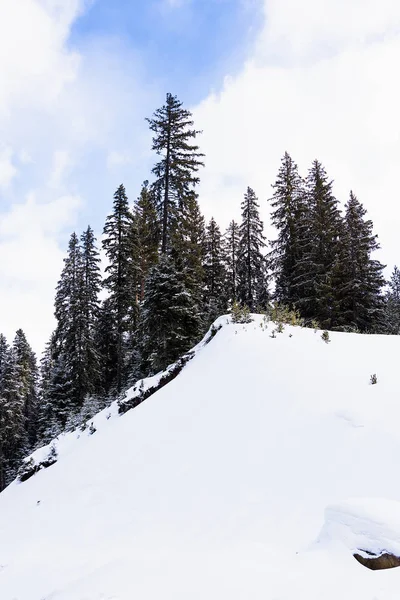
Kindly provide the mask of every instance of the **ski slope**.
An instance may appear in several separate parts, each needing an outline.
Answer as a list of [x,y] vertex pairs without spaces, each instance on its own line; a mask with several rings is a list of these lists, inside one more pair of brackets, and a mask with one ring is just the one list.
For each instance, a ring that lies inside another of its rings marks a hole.
[[[328,345],[321,340],[321,332],[289,326],[271,339],[272,323],[264,330],[259,315],[249,325],[228,324],[228,316],[218,320],[223,327],[208,345],[199,345],[193,358],[175,379],[126,415],[118,416],[116,404],[93,419],[96,433],[76,432],[58,440],[59,462],[23,483],[15,482],[0,495],[0,600],[10,600],[260,600],[399,600],[400,569],[369,571],[352,557],[354,550],[393,551],[400,550],[400,416],[399,375],[400,337],[331,333]],[[370,385],[370,375],[376,372],[378,385]]]

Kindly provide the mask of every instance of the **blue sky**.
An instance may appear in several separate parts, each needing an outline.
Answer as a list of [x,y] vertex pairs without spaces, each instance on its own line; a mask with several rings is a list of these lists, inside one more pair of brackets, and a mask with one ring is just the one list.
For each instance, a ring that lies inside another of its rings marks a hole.
[[170,0],[95,0],[90,8],[75,22],[71,32],[69,43],[71,47],[83,48],[91,40],[114,38],[119,45],[124,44],[139,55],[142,67],[148,77],[160,82],[164,89],[185,98],[185,103],[196,104],[214,88],[220,88],[225,73],[232,73],[241,66],[263,22],[262,13],[262,3],[257,0]]
[[199,203],[207,220],[213,215],[223,229],[231,219],[240,217],[240,202],[248,185],[257,193],[269,241],[276,234],[268,224],[271,190],[284,151],[290,152],[304,176],[315,157],[323,163],[334,182],[334,192],[343,205],[351,188],[365,205],[383,247],[379,257],[390,269],[399,262],[397,181],[400,158],[400,140],[397,127],[400,86],[395,76],[400,58],[400,3],[390,0],[370,1],[358,0],[160,0],[0,0],[0,328],[11,340],[17,328],[23,327],[37,351],[41,351],[54,326],[53,311],[54,293],[71,231],[81,232],[90,223],[100,239],[106,215],[111,211],[113,194],[120,183],[124,183],[132,204],[139,192],[142,181],[150,177],[155,158],[151,150],[151,135],[144,120],[163,104],[167,91],[177,95],[193,113],[196,128],[204,131],[197,141],[205,155],[205,167],[200,174]]

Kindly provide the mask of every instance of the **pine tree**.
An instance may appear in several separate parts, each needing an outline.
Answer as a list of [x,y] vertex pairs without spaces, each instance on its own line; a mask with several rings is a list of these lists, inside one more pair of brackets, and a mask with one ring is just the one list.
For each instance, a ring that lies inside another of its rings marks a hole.
[[242,304],[248,306],[249,310],[254,310],[259,306],[266,306],[268,299],[268,293],[266,277],[266,260],[261,250],[266,246],[265,238],[263,234],[263,225],[259,216],[259,207],[255,193],[251,188],[248,188],[241,206],[242,210],[242,221],[240,227],[240,237],[237,270],[238,276],[238,301]]
[[389,287],[385,297],[385,332],[391,334],[400,335],[400,272],[396,265],[388,283]]
[[203,266],[204,254],[205,225],[204,218],[201,212],[196,195],[192,192],[186,198],[182,208],[177,226],[172,235],[171,254],[177,269],[182,272],[185,286],[187,290],[191,293],[196,304],[200,307],[204,275],[204,270]]
[[137,223],[129,209],[128,201],[124,186],[120,185],[114,195],[114,209],[112,214],[107,217],[104,232],[103,246],[109,262],[106,271],[107,276],[103,284],[109,292],[109,307],[112,311],[116,327],[116,345],[115,353],[117,357],[117,369],[116,380],[117,392],[121,391],[125,375],[125,356],[127,340],[136,328],[139,308],[138,301],[138,292],[140,277],[140,272],[138,252],[138,240]]
[[172,259],[165,255],[160,258],[159,264],[152,268],[147,279],[140,326],[142,345],[143,370],[155,373],[165,368],[176,360],[196,342],[201,321],[197,307],[190,293],[185,289],[182,274],[178,272]]
[[329,181],[325,170],[319,161],[315,160],[309,172],[306,182],[305,212],[300,216],[299,229],[299,237],[300,257],[294,269],[294,278],[297,297],[297,307],[304,318],[317,320],[322,328],[331,328],[334,320],[334,272],[339,246],[339,236],[342,229],[342,223],[337,200],[333,195],[332,188],[333,182]]
[[194,187],[200,182],[197,173],[202,164],[202,156],[196,143],[191,143],[200,132],[193,129],[193,122],[191,113],[183,107],[182,103],[176,97],[168,93],[166,97],[166,103],[160,108],[156,110],[152,118],[147,120],[151,130],[154,134],[152,148],[161,158],[152,170],[156,178],[153,186],[158,202],[158,208],[161,224],[161,250],[163,254],[170,250],[172,233],[176,228],[176,221],[179,213],[182,209],[186,198],[190,197]]
[[209,324],[226,311],[227,307],[226,286],[226,271],[224,261],[224,252],[220,228],[212,217],[206,230],[205,241],[205,246],[204,269],[205,274],[204,281],[204,294],[205,310]]
[[239,225],[232,219],[225,234],[225,256],[227,276],[226,291],[227,296],[230,303],[232,306],[237,300],[237,293],[238,279],[237,268],[240,238]]
[[158,262],[158,251],[160,238],[160,234],[156,203],[153,191],[150,189],[148,181],[144,181],[140,195],[135,206],[135,214],[137,225],[138,236],[140,279],[139,280],[139,300],[143,302],[145,283],[149,270]]
[[371,253],[379,249],[377,238],[373,233],[373,224],[371,220],[365,220],[366,210],[351,191],[350,198],[345,207],[345,214],[342,233],[339,247],[340,251],[337,263],[337,275],[334,283],[337,315],[334,324],[338,327],[352,327],[362,331],[371,331],[375,329],[380,329],[383,325],[383,297],[381,291],[385,282],[382,273],[384,267],[379,261],[371,259]]
[[274,191],[271,203],[273,210],[271,214],[271,222],[277,228],[278,234],[277,239],[271,242],[272,250],[270,254],[270,259],[276,283],[274,296],[277,301],[283,305],[294,306],[298,300],[298,289],[295,283],[295,272],[297,263],[301,260],[302,253],[300,225],[305,211],[304,192],[304,184],[298,172],[298,167],[286,151],[283,158],[276,181],[273,187]]
[[100,392],[106,396],[113,391],[113,386],[116,385],[117,379],[118,351],[118,336],[117,325],[115,319],[115,313],[112,298],[106,298],[101,306],[98,320],[97,320],[95,336],[96,342],[96,346],[100,359],[101,370],[100,375]]
[[21,463],[22,458],[26,453],[29,446],[26,431],[26,420],[24,412],[24,405],[23,386],[20,380],[14,346],[8,352],[5,360],[0,392],[0,490],[4,488],[14,478]]
[[82,384],[84,389],[84,395],[92,395],[99,390],[100,364],[97,350],[95,337],[96,325],[99,314],[100,305],[99,300],[99,293],[101,288],[100,259],[99,252],[96,246],[96,239],[90,225],[81,237],[82,253],[82,292],[80,300],[82,304],[81,313],[83,315],[82,324],[82,350],[83,372]]
[[29,344],[23,331],[19,329],[16,334],[13,344],[13,349],[15,360],[15,373],[19,388],[20,399],[23,404],[23,411],[24,415],[28,449],[32,449],[36,442],[37,437],[38,405],[38,371],[35,354]]
[[[57,326],[55,335],[56,345],[55,343],[54,367],[58,373],[57,382],[60,387],[57,397],[61,404],[60,406],[61,414],[64,410],[64,404],[69,402],[71,410],[77,410],[82,404],[86,393],[85,384],[84,343],[84,335],[86,312],[84,304],[84,273],[82,252],[78,236],[74,232],[70,238],[67,256],[64,260],[64,267],[57,286],[55,302],[55,314],[57,321]],[[66,398],[61,400],[61,389],[67,394]],[[58,360],[62,368],[57,364]]]

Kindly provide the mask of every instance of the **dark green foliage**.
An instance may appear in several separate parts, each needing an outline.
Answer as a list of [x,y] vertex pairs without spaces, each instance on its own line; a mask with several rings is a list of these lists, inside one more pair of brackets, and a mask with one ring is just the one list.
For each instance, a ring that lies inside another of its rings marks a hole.
[[268,300],[268,291],[266,273],[266,259],[262,252],[266,245],[265,238],[263,234],[263,225],[259,216],[259,206],[254,191],[250,188],[248,188],[241,206],[242,208],[242,220],[239,231],[240,237],[237,267],[238,281],[237,295],[239,303],[249,307],[250,310],[254,310],[258,306],[267,306]]
[[377,376],[378,375],[375,374],[371,375],[370,380],[370,384],[374,385],[377,384],[378,380],[377,381]]
[[157,214],[156,200],[153,192],[149,186],[148,181],[144,181],[140,195],[135,205],[134,212],[137,225],[139,253],[138,259],[139,265],[139,288],[138,292],[139,300],[142,301],[144,297],[145,281],[149,271],[158,262],[158,250],[160,238],[160,232]]
[[167,93],[165,105],[156,110],[152,118],[147,120],[151,130],[154,134],[152,148],[161,158],[152,170],[156,178],[153,187],[157,200],[157,205],[161,226],[161,253],[166,253],[171,247],[172,234],[175,230],[179,213],[182,209],[185,199],[193,193],[193,188],[200,182],[197,173],[202,164],[203,155],[194,141],[199,131],[193,130],[193,122],[191,113],[183,107],[182,103],[173,94]]
[[[116,334],[116,347],[114,351],[117,357],[116,372],[116,387],[119,393],[122,389],[124,377],[124,367],[125,347],[127,339],[135,330],[139,313],[138,294],[140,283],[139,247],[139,239],[137,221],[130,211],[124,186],[120,185],[114,195],[114,206],[113,213],[107,217],[104,229],[103,247],[109,262],[106,268],[106,277],[103,284],[109,292],[108,310],[112,312],[114,326]],[[110,331],[109,342],[113,338]]]
[[201,319],[195,302],[192,296],[185,287],[182,274],[177,271],[173,261],[167,256],[162,256],[159,263],[151,270],[146,283],[145,294],[141,316],[140,328],[143,363],[143,370],[155,373],[165,368],[191,347],[197,341],[201,328]]
[[240,238],[239,225],[232,219],[225,234],[225,256],[227,277],[226,282],[226,295],[230,303],[233,304],[237,299],[238,275],[237,270]]
[[349,200],[345,207],[345,214],[334,272],[336,314],[333,324],[336,328],[351,327],[362,332],[371,331],[382,328],[384,320],[384,304],[381,290],[385,282],[382,273],[384,266],[378,261],[371,258],[371,254],[379,248],[377,236],[373,234],[373,227],[372,220],[365,220],[366,210],[351,191]]
[[307,319],[317,318],[322,327],[331,328],[334,318],[334,296],[335,290],[333,277],[339,245],[339,236],[341,232],[342,223],[337,201],[332,192],[332,183],[329,179],[321,163],[315,160],[309,172],[306,182],[306,199],[305,210],[300,214],[298,235],[300,257],[294,269],[294,279],[297,298],[296,306],[300,311],[301,315]]
[[321,339],[326,343],[328,343],[332,340],[330,340],[329,332],[326,330],[324,330],[321,335]]
[[227,302],[226,283],[227,277],[224,258],[224,251],[220,229],[212,217],[205,233],[204,272],[204,298],[205,312],[208,324],[214,321],[217,317],[226,312],[227,306]]
[[384,323],[384,331],[389,334],[400,335],[400,272],[396,265],[388,283],[389,288],[385,296]]
[[299,299],[299,288],[296,284],[296,267],[302,257],[302,248],[300,227],[306,210],[305,199],[304,183],[299,175],[297,166],[286,151],[274,186],[274,192],[271,202],[273,210],[271,214],[271,221],[278,231],[278,238],[271,242],[272,250],[270,254],[270,263],[276,281],[274,297],[280,303],[290,306],[295,305]]

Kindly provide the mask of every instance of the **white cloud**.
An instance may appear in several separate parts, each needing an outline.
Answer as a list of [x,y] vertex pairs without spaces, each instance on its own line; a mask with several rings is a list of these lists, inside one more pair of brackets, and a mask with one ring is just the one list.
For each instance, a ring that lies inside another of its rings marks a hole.
[[236,76],[226,78],[222,91],[211,95],[195,109],[196,125],[204,131],[200,145],[206,154],[206,166],[201,189],[201,196],[207,216],[214,214],[224,225],[229,218],[238,216],[240,203],[247,185],[253,186],[260,199],[263,214],[266,218],[269,210],[267,201],[283,154],[286,149],[298,163],[301,171],[305,174],[313,158],[320,158],[335,182],[335,190],[339,199],[345,202],[352,187],[369,212],[383,247],[381,258],[391,264],[400,261],[397,226],[400,214],[400,205],[396,196],[398,165],[400,161],[400,139],[398,131],[398,107],[400,103],[400,84],[396,76],[400,54],[400,4],[387,0],[379,3],[364,1],[310,0],[300,3],[295,0],[269,0],[265,3],[266,23],[245,66]]
[[0,187],[7,188],[11,183],[13,179],[17,174],[17,169],[13,163],[12,159],[13,157],[11,148],[4,148],[0,153]]
[[52,323],[54,289],[62,267],[64,254],[57,241],[57,235],[67,226],[71,227],[75,224],[76,214],[81,202],[77,197],[60,197],[46,204],[39,203],[32,193],[24,203],[14,205],[8,213],[0,215],[0,320],[1,330],[11,341],[17,328],[21,327],[26,331],[36,350],[41,351],[50,334]]

